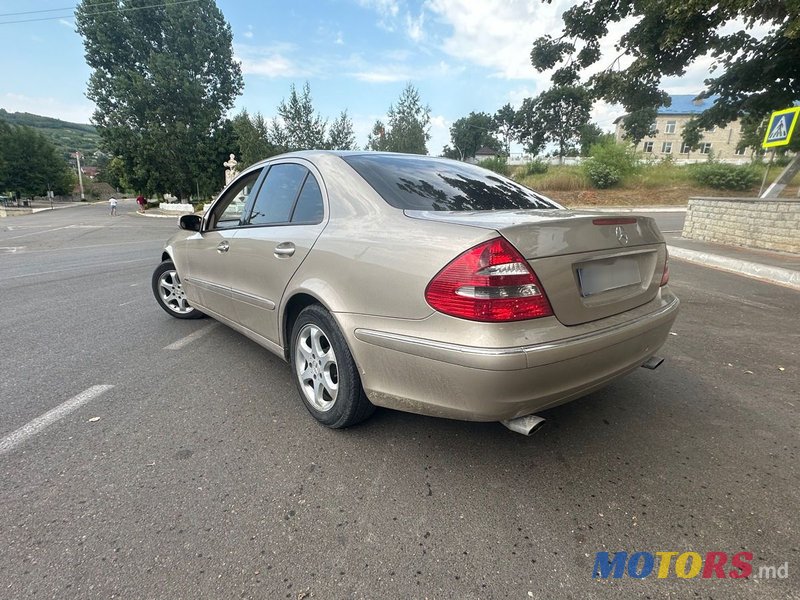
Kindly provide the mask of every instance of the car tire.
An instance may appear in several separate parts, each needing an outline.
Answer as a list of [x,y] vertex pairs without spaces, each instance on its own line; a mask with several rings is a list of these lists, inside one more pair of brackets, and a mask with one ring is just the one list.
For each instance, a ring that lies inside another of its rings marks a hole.
[[301,311],[294,323],[291,334],[291,367],[296,386],[307,409],[316,420],[327,427],[337,429],[354,425],[368,418],[376,409],[364,393],[357,367],[344,337],[329,312],[319,305],[310,305]]
[[205,316],[202,312],[190,306],[186,298],[176,267],[172,261],[166,260],[155,269],[151,279],[153,293],[159,305],[171,316],[180,319],[197,319]]

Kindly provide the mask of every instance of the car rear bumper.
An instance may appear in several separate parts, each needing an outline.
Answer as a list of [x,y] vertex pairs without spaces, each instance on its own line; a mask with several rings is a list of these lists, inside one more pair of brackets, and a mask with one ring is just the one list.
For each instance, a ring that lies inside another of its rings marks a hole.
[[359,326],[357,315],[338,315],[360,370],[365,391],[373,403],[391,408],[429,415],[480,421],[503,420],[525,415],[581,397],[640,366],[662,346],[677,315],[679,300],[666,291],[655,300],[626,316],[621,315],[585,326],[562,328],[573,335],[557,339],[509,347],[479,347],[428,339],[395,331]]

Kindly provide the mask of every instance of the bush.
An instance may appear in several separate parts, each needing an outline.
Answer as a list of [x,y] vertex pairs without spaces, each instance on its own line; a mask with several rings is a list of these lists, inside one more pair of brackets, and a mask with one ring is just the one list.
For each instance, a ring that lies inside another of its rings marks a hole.
[[591,158],[596,163],[604,165],[617,173],[620,179],[636,172],[639,168],[639,162],[635,152],[628,144],[618,144],[612,140],[596,144],[591,146],[589,154]]
[[547,172],[549,167],[548,163],[541,159],[537,158],[527,163],[522,167],[521,172],[521,176],[530,176],[539,174],[543,174]]
[[483,168],[488,169],[504,176],[508,176],[510,172],[506,157],[502,156],[496,156],[496,157],[485,159],[479,162],[478,165]]
[[614,167],[593,158],[584,163],[584,169],[586,174],[591,182],[596,188],[605,189],[616,186],[622,180],[622,174]]
[[692,178],[699,184],[717,189],[748,190],[757,184],[760,178],[755,168],[749,166],[739,166],[722,163],[709,162],[692,166],[691,173]]

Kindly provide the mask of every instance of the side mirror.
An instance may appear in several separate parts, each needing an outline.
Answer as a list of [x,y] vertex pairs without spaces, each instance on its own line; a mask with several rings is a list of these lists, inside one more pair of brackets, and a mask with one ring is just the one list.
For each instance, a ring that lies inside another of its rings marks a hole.
[[182,215],[179,220],[179,225],[180,229],[191,231],[201,231],[202,219],[199,215],[193,214],[188,214],[186,215]]

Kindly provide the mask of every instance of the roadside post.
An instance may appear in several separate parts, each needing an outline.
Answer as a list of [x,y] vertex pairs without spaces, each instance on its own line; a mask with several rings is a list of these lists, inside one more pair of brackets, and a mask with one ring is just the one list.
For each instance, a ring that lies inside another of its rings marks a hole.
[[[772,112],[762,145],[763,149],[772,149],[772,156],[769,164],[772,164],[776,147],[787,146],[791,142],[792,136],[800,120],[800,107],[795,107]],[[792,179],[800,170],[800,152],[794,157],[773,183],[764,191],[760,194],[760,198],[777,198]],[[765,173],[764,182],[762,182],[762,190],[767,174]]]
[[76,151],[72,156],[76,158],[77,164],[77,171],[81,196],[81,201],[85,201],[85,196],[84,191],[80,161],[81,155],[80,151]]

